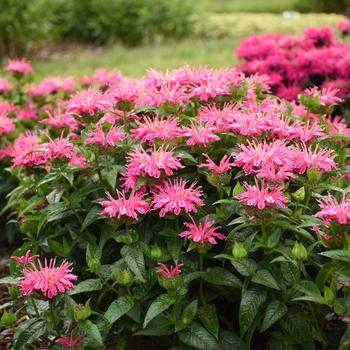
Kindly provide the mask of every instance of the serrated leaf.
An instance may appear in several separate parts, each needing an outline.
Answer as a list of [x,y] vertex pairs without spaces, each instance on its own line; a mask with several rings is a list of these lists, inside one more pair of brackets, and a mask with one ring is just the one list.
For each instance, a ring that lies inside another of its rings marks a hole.
[[283,317],[288,311],[288,310],[287,306],[280,301],[278,300],[273,300],[267,307],[265,312],[265,316],[262,323],[261,329],[262,333]]
[[88,320],[86,320],[81,323],[80,322],[79,328],[82,332],[84,334],[94,342],[100,346],[104,349],[105,348],[101,334],[97,326],[92,322]]
[[179,338],[182,342],[199,350],[221,350],[219,345],[215,338],[206,330],[203,326],[196,322],[194,322],[184,330],[178,333]]
[[108,308],[104,315],[105,319],[107,319],[110,324],[112,324],[118,320],[118,319],[131,310],[134,305],[134,302],[132,298],[125,296],[120,297],[111,303]]
[[255,261],[251,259],[246,259],[240,262],[231,261],[231,262],[234,267],[239,273],[245,277],[247,277],[252,276],[255,272],[257,268],[257,265]]
[[100,214],[101,210],[101,207],[97,206],[93,206],[89,211],[84,220],[81,227],[81,232],[83,232],[88,226],[94,222],[103,218]]
[[101,281],[98,279],[88,279],[77,284],[74,289],[68,292],[69,295],[74,295],[87,292],[97,291],[102,289],[103,287]]
[[258,270],[255,274],[252,279],[252,282],[263,285],[265,286],[273,289],[280,290],[279,286],[278,286],[277,282],[270,272],[268,270],[262,269],[263,270]]
[[171,296],[167,294],[161,294],[153,301],[148,310],[146,314],[145,319],[143,324],[143,328],[145,328],[150,321],[164,311],[174,304],[176,300],[176,296]]
[[254,289],[250,290],[245,290],[242,294],[241,301],[239,309],[239,322],[241,337],[246,333],[253,322],[257,314],[259,308],[261,304],[265,301],[266,297],[266,291],[259,289]]
[[341,261],[350,262],[350,258],[349,258],[346,250],[345,249],[341,250],[342,249],[338,249],[336,250],[331,250],[320,253],[319,254],[323,256],[328,257],[332,259]]
[[207,282],[212,284],[219,285],[228,286],[236,288],[241,288],[242,284],[242,282],[234,275],[229,271],[224,268],[220,267],[216,267],[209,269],[203,273],[202,278]]
[[217,339],[218,339],[219,327],[219,322],[218,317],[216,312],[216,308],[214,304],[208,304],[199,308],[197,314],[202,323],[207,330]]
[[145,272],[145,266],[143,252],[141,247],[136,243],[128,245],[127,245],[122,248],[121,253],[124,259],[126,264],[135,275],[141,282],[145,282],[144,274]]
[[38,321],[34,319],[32,319],[27,322],[26,322],[16,329],[16,331],[14,335],[14,339],[13,350],[19,350],[23,349],[24,346],[30,343],[31,343],[45,333],[46,329],[45,324],[45,322],[40,320]]

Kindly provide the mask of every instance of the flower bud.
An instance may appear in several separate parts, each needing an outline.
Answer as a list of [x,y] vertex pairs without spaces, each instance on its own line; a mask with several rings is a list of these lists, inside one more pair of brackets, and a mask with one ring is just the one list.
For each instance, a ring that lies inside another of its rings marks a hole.
[[315,169],[308,169],[307,172],[307,177],[309,181],[314,182],[319,182],[321,180],[322,174],[321,172]]
[[100,260],[96,257],[93,257],[89,258],[87,262],[88,264],[88,266],[91,272],[98,272],[99,268],[100,268],[101,264]]
[[132,272],[128,269],[123,270],[117,269],[115,272],[116,281],[120,284],[125,286],[129,286],[133,284],[134,280],[134,276]]
[[20,290],[19,286],[9,286],[8,289],[8,293],[12,299],[16,299],[18,298],[20,294]]
[[293,197],[299,202],[303,201],[305,197],[305,190],[304,186],[300,188],[297,191],[292,194]]
[[232,254],[234,258],[238,261],[241,261],[246,258],[248,254],[246,249],[245,249],[244,245],[235,241],[234,244],[232,251]]
[[85,305],[81,304],[78,304],[75,306],[73,311],[74,319],[77,322],[82,321],[89,318],[91,314],[91,309],[89,305],[89,300],[88,300]]
[[151,256],[152,258],[157,260],[162,257],[163,253],[161,248],[159,246],[155,245],[154,244],[151,248]]
[[296,241],[295,242],[292,251],[293,256],[298,260],[306,260],[308,256],[307,250],[306,249],[303,245],[303,244]]
[[7,311],[5,310],[0,320],[0,325],[4,327],[10,327],[14,325],[17,320],[17,314],[12,312],[13,311]]
[[181,287],[183,286],[184,282],[183,276],[180,276],[182,275],[171,278],[164,278],[163,276],[159,276],[158,281],[161,287],[174,292],[180,290]]

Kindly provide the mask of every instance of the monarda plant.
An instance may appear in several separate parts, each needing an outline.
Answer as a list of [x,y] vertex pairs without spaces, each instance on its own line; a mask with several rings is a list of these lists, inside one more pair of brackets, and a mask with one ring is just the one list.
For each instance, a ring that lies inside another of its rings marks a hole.
[[12,254],[8,276],[0,280],[13,300],[1,306],[1,325],[11,337],[14,349],[199,349],[203,350],[260,349],[348,349],[350,342],[350,204],[349,129],[340,117],[332,118],[334,106],[342,101],[332,88],[311,88],[300,95],[299,102],[290,103],[271,94],[267,77],[256,75],[248,77],[234,69],[182,68],[165,73],[151,70],[141,79],[128,79],[116,71],[98,70],[92,77],[82,77],[79,83],[70,78],[49,77],[37,84],[28,84],[29,63],[23,61],[10,63],[6,70],[13,74],[13,81],[2,80],[3,100],[0,104],[1,158],[3,173],[17,180],[17,185],[8,195],[2,211],[9,223],[16,226],[18,247]]

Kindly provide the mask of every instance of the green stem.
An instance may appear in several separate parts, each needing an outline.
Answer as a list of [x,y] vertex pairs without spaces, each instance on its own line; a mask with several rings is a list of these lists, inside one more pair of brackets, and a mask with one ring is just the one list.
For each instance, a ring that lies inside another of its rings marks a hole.
[[[201,277],[200,279],[200,300],[202,305],[205,305],[204,293],[203,286],[203,281]],[[200,272],[203,272],[204,268],[204,254],[200,253],[199,256],[199,266]]]
[[57,337],[58,336],[60,335],[60,333],[56,328],[56,323],[54,311],[53,306],[53,304],[50,300],[49,302],[49,306],[51,318],[52,325],[52,329]]
[[30,299],[32,303],[35,313],[38,319],[39,317],[40,319],[40,314],[39,312],[35,301],[34,298],[31,297]]

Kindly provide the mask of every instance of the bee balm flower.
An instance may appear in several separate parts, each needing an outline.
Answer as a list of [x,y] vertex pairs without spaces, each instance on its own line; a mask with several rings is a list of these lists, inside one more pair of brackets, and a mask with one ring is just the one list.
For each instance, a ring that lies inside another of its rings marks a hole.
[[181,270],[180,269],[185,265],[183,264],[179,264],[175,266],[176,267],[171,266],[168,268],[165,264],[161,263],[158,263],[158,264],[161,268],[156,271],[158,273],[167,279],[170,278],[175,278],[181,274]]
[[335,220],[336,221],[343,225],[350,224],[350,200],[345,198],[344,194],[342,200],[339,204],[335,197],[329,196],[324,199],[318,200],[319,205],[322,210],[317,213],[313,216],[321,218],[327,221]]
[[73,336],[73,331],[72,331],[69,338],[67,337],[61,337],[57,339],[56,340],[55,342],[60,344],[64,346],[66,348],[71,350],[79,348],[81,340],[85,338],[84,334],[76,337]]
[[21,75],[28,74],[32,73],[32,67],[30,63],[24,59],[20,60],[9,60],[7,64],[4,69],[7,72],[17,75]]
[[24,254],[26,255],[20,256],[11,256],[11,259],[15,260],[16,262],[22,266],[24,266],[32,264],[35,260],[39,258],[39,255],[35,255],[31,256],[31,250],[29,250]]

